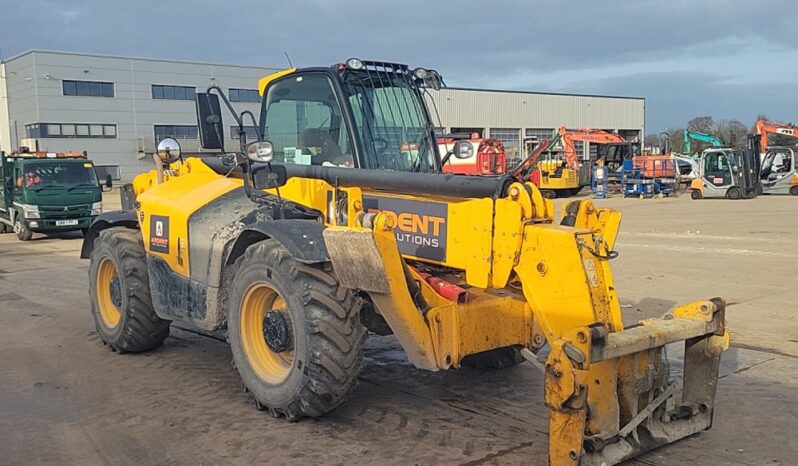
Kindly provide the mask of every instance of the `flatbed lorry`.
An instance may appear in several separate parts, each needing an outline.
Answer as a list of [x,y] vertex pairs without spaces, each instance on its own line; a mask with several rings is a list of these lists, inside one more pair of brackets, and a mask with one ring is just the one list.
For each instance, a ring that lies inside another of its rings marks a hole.
[[110,189],[112,181],[109,175],[102,186],[99,182],[94,165],[85,152],[54,152],[22,150],[10,153],[0,152],[0,172],[2,176],[2,188],[0,192],[0,233],[14,232],[21,241],[31,240],[33,233],[49,233],[73,231],[86,231],[96,217],[102,213],[102,192],[104,187]]

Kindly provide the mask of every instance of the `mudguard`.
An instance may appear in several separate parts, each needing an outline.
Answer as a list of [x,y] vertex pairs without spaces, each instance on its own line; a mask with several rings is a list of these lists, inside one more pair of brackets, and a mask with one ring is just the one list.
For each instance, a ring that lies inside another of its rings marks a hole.
[[225,264],[230,265],[252,244],[268,238],[274,239],[284,246],[297,261],[309,264],[325,262],[330,260],[324,241],[322,233],[326,227],[319,221],[300,219],[262,221],[246,226],[236,240],[228,255]]
[[100,215],[93,221],[84,237],[81,249],[80,257],[83,259],[88,259],[93,249],[95,241],[100,231],[111,227],[122,226],[132,229],[139,229],[139,223],[135,211],[131,210],[124,210],[120,211],[113,211],[104,213]]

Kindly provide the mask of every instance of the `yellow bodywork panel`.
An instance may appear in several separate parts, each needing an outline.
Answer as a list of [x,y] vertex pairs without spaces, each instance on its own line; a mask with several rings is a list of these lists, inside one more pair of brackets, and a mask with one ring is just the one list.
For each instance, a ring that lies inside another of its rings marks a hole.
[[155,181],[155,172],[138,175],[134,181],[134,189],[137,193],[139,219],[145,247],[148,253],[161,258],[178,274],[188,277],[190,268],[188,250],[188,220],[190,215],[206,204],[222,195],[242,186],[242,180],[220,176],[197,158],[189,158],[175,169],[173,174],[165,173],[164,178],[165,182],[159,185]]
[[[569,329],[598,322],[607,322],[614,327],[621,328],[620,311],[614,289],[609,289],[603,271],[591,257],[585,255],[577,245],[577,233],[573,228],[550,225],[524,227],[524,241],[520,254],[519,265],[514,269],[522,284],[526,298],[547,338],[558,336]],[[594,308],[594,299],[598,301],[607,300],[607,306],[600,309]]]
[[273,73],[264,77],[259,80],[258,85],[259,94],[262,96],[264,95],[266,87],[272,82],[284,76],[286,76],[295,72],[297,68],[290,68]]
[[[576,170],[568,168],[561,168],[563,162],[555,160],[548,161],[544,160],[537,165],[540,172],[540,189],[573,189],[579,187],[579,174]],[[550,176],[557,171],[560,176]]]

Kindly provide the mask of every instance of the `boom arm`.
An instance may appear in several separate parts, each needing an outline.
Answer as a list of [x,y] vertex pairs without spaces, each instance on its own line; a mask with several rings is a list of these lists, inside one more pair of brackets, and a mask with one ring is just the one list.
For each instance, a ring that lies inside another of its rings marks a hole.
[[524,161],[513,170],[512,174],[517,180],[521,181],[525,180],[535,167],[542,154],[559,143],[561,139],[561,135],[559,133],[549,140],[544,139]]
[[757,135],[761,135],[760,144],[760,152],[766,152],[768,145],[768,134],[771,133],[779,134],[788,136],[798,138],[798,126],[791,124],[787,124],[772,122],[763,119],[759,119],[756,123],[755,131]]
[[565,127],[561,127],[559,132],[563,145],[565,153],[565,158],[570,168],[577,168],[578,163],[574,141],[590,142],[599,144],[620,143],[627,142],[624,138],[617,134],[601,130],[589,129],[581,129],[570,131]]
[[685,129],[684,132],[684,152],[687,154],[691,154],[691,144],[692,140],[708,143],[714,147],[722,147],[723,143],[720,139],[712,135]]

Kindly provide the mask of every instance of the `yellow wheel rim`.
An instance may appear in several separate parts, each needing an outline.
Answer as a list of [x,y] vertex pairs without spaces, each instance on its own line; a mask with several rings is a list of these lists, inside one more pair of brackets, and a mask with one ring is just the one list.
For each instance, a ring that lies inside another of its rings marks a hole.
[[121,319],[121,285],[116,266],[110,258],[106,257],[99,263],[95,287],[97,294],[97,301],[99,309],[99,316],[105,326],[109,328],[115,328]]
[[[264,320],[269,311],[288,310],[285,301],[275,290],[265,283],[255,283],[247,291],[242,301],[240,312],[240,333],[245,356],[253,369],[262,380],[271,384],[278,384],[285,380],[288,376],[294,361],[294,352],[292,346],[281,352],[275,352],[268,346],[264,333]],[[288,312],[282,312],[287,322],[289,330],[293,335],[293,329]]]

